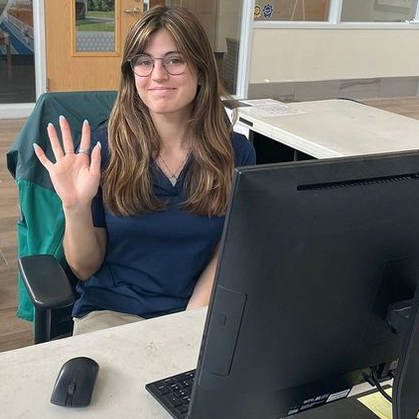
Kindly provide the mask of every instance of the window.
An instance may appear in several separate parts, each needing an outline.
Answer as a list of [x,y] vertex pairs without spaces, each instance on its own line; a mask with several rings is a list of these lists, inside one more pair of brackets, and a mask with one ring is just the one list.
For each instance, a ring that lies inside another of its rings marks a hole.
[[271,0],[265,3],[258,0],[256,0],[254,14],[255,21],[265,20],[282,21],[327,21],[328,17],[329,0]]
[[416,11],[418,0],[343,0],[343,3],[341,19],[342,22],[405,22],[415,18]]
[[17,103],[26,103],[35,101],[35,73],[34,50],[33,9],[32,0],[0,0],[0,104]]
[[243,10],[243,0],[218,0],[214,1],[204,0],[171,0],[170,4],[189,8],[193,11],[201,22],[206,31],[213,49],[218,67],[221,80],[226,90],[233,95],[237,95],[239,90],[238,81],[238,74],[240,70],[240,50],[241,28],[241,21]]
[[254,22],[262,25],[266,22],[285,24],[289,24],[293,22],[300,24],[306,22],[313,22],[318,25],[322,23],[336,25],[342,23],[358,23],[362,24],[369,23],[376,26],[380,24],[397,24],[407,25],[410,23],[418,23],[419,11],[418,0],[255,0],[254,15]]
[[113,52],[115,49],[115,0],[75,0],[75,52]]

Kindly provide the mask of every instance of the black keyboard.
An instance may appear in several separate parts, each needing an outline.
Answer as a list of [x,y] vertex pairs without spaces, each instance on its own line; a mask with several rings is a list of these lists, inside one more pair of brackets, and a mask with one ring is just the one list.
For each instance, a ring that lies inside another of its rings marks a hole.
[[151,393],[174,418],[179,419],[185,419],[187,414],[195,375],[195,369],[187,372],[154,382],[146,385],[146,389]]

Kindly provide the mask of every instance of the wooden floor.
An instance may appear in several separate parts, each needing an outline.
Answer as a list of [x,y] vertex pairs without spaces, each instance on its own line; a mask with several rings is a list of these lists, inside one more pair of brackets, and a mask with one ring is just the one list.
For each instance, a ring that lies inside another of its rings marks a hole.
[[419,119],[419,97],[407,97],[405,98],[377,99],[365,100],[362,102],[368,105],[372,106],[388,111],[399,114],[416,119]]
[[[17,294],[17,249],[16,222],[19,215],[17,190],[13,180],[7,170],[6,165],[5,155],[25,120],[0,120],[0,352],[22,347],[32,344],[32,326],[27,322],[16,318]],[[388,99],[376,99],[367,101],[363,103],[389,111],[401,114],[412,118],[419,119],[419,98],[415,97]]]
[[13,179],[7,170],[5,157],[6,153],[20,129],[25,121],[18,119],[12,120],[0,120],[0,352],[26,346],[32,344],[32,328],[30,323],[16,318],[17,294],[17,245],[16,224],[19,213],[17,189]]

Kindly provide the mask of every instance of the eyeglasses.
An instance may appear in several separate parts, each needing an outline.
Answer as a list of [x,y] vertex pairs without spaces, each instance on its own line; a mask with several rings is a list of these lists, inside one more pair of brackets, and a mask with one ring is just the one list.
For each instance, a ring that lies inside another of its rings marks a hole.
[[134,56],[130,59],[128,61],[133,72],[138,76],[142,77],[146,77],[150,75],[154,69],[156,60],[162,60],[162,64],[166,72],[171,75],[179,75],[183,74],[186,70],[187,64],[185,60],[180,52],[170,52],[159,58],[154,58],[148,54],[143,53]]

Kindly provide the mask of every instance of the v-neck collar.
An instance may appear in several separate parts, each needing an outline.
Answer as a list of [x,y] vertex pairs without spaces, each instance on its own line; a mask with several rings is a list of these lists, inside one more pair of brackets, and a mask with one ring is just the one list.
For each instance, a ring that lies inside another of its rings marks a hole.
[[[174,190],[178,190],[183,187],[184,179],[187,171],[190,165],[191,160],[191,156],[189,156],[180,172],[178,177],[176,183],[173,185],[169,178],[156,161],[155,160],[153,166],[155,174],[157,175],[159,179],[162,179],[165,187],[167,186],[171,190],[176,189]],[[164,185],[159,185],[162,186]]]

